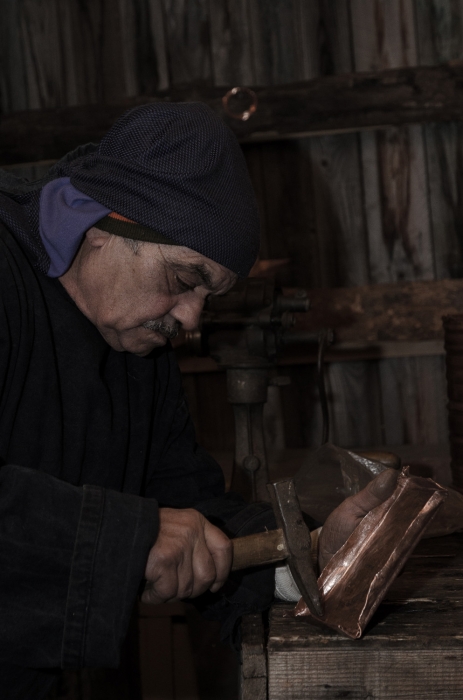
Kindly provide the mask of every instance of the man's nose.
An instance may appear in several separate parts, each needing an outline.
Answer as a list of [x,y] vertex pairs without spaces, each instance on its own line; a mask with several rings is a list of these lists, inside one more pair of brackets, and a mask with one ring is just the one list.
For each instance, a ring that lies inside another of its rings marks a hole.
[[204,307],[205,299],[197,297],[183,300],[177,304],[170,312],[170,314],[174,319],[178,321],[185,330],[193,330],[198,326],[201,313]]

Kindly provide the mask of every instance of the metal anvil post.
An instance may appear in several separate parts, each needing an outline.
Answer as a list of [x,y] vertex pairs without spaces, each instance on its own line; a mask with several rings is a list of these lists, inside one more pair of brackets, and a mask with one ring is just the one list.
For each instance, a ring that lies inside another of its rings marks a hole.
[[199,354],[210,354],[220,366],[226,369],[228,398],[234,409],[236,438],[232,488],[251,500],[269,500],[267,485],[269,480],[263,428],[263,408],[266,401],[268,385],[288,383],[286,377],[272,377],[271,369],[275,366],[277,355],[283,346],[285,331],[294,325],[295,319],[292,312],[303,312],[309,309],[309,301],[304,289],[290,297],[284,296],[276,291],[274,283],[271,279],[249,278],[238,282],[231,291],[222,296],[210,297],[201,318],[200,326],[195,332],[187,334],[187,342]]

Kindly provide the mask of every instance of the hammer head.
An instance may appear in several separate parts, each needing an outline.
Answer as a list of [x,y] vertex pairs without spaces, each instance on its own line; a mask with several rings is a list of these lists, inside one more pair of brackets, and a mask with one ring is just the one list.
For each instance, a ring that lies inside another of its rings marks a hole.
[[288,554],[287,562],[302,597],[311,611],[318,616],[323,616],[323,609],[321,603],[316,573],[313,566],[311,554],[311,542],[310,533],[304,521],[295,490],[294,483],[292,479],[268,484],[268,486],[278,527],[284,532]]

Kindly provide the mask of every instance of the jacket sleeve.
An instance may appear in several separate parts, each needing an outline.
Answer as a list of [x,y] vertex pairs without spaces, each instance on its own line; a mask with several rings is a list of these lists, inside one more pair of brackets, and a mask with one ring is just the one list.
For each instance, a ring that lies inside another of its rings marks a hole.
[[2,662],[32,667],[78,667],[85,666],[116,667],[119,662],[119,652],[128,624],[130,615],[143,575],[149,550],[157,536],[158,514],[156,501],[92,486],[76,487],[39,471],[13,465],[5,465],[0,468],[0,565],[2,572],[0,579],[0,657]]
[[[216,461],[196,443],[194,428],[183,393],[179,387],[177,406],[163,454],[148,485],[147,495],[156,497],[160,505],[183,508],[194,507],[231,537],[240,536],[275,528],[276,524],[271,506],[265,503],[247,505],[237,493],[225,493],[223,473]],[[206,594],[193,601],[206,617],[220,620],[222,624],[222,638],[236,646],[238,639],[238,621],[243,614],[265,610],[272,602],[274,590],[274,565],[232,574],[220,593]],[[171,387],[176,386],[173,380]]]

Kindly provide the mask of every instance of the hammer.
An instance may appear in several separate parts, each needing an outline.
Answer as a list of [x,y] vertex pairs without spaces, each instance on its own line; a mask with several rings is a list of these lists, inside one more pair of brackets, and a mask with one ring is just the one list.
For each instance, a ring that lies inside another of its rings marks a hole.
[[286,560],[301,595],[310,610],[319,616],[324,616],[320,598],[316,574],[313,566],[311,554],[311,540],[309,531],[304,521],[295,490],[293,479],[290,479],[267,485],[271,499],[277,523],[278,529],[259,533],[233,539],[233,559],[232,570],[239,570]]

